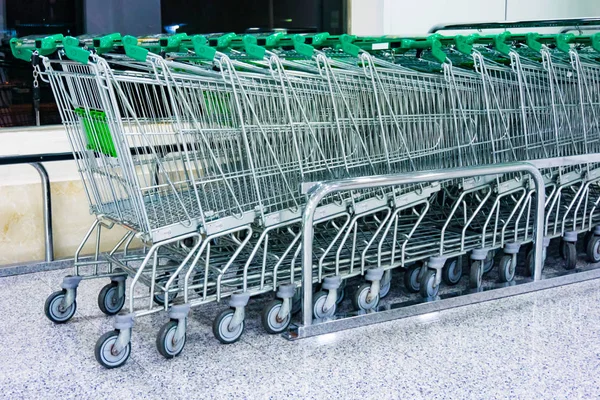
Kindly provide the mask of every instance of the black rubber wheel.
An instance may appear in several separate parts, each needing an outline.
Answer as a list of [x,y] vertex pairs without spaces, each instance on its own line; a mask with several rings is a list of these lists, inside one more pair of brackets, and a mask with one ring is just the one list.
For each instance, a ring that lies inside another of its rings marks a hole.
[[292,314],[294,315],[301,311],[302,309],[302,299],[301,288],[297,288],[292,299]]
[[482,281],[482,276],[483,272],[482,263],[480,260],[474,260],[471,264],[469,279],[469,287],[473,289],[477,289],[481,287]]
[[267,333],[272,334],[278,334],[283,332],[287,330],[290,324],[292,315],[291,310],[284,319],[279,319],[278,314],[283,304],[283,300],[277,299],[266,304],[262,311],[261,316],[261,321],[264,328]]
[[329,309],[325,310],[323,308],[327,299],[328,291],[320,291],[315,293],[313,297],[313,313],[314,317],[318,319],[327,318],[333,317],[337,308],[335,302]]
[[436,274],[435,270],[428,269],[423,276],[420,283],[420,293],[423,298],[432,298],[436,297],[439,291],[439,285],[435,285]]
[[116,342],[119,334],[119,330],[115,330],[106,333],[99,338],[95,345],[94,353],[97,361],[104,367],[108,369],[116,368],[122,366],[129,358],[131,351],[131,343],[128,343],[126,347],[117,354],[112,354],[112,348]]
[[163,325],[157,334],[156,345],[159,352],[162,356],[168,359],[178,356],[182,352],[186,342],[186,332],[180,342],[175,342],[175,337],[178,325],[178,320],[171,320]]
[[119,313],[123,307],[125,303],[125,295],[119,298],[118,293],[118,282],[111,282],[103,287],[98,296],[98,306],[103,313],[107,315],[115,315]]
[[338,305],[344,300],[346,291],[344,287],[340,287],[337,291],[337,295],[336,304]]
[[352,303],[355,310],[370,310],[374,308],[378,305],[380,299],[379,295],[369,300],[368,298],[371,291],[371,283],[364,283],[359,286],[352,296]]
[[504,283],[506,282],[510,282],[514,279],[516,266],[511,255],[503,255],[498,264],[499,281]]
[[486,274],[492,270],[494,266],[496,253],[496,250],[493,250],[489,251],[484,262],[483,274],[485,275]]
[[442,270],[442,280],[448,285],[453,286],[459,283],[462,276],[462,259],[457,258],[447,260]]
[[534,276],[534,252],[535,251],[531,250],[527,253],[525,264],[527,275],[533,278]]
[[70,320],[74,315],[76,311],[77,305],[75,300],[73,304],[66,309],[61,309],[61,304],[63,299],[66,295],[67,291],[64,289],[59,291],[54,292],[46,299],[44,307],[44,311],[47,318],[51,321],[57,324],[61,324],[66,322]]
[[221,343],[226,344],[230,344],[234,343],[239,340],[244,331],[245,325],[245,321],[242,321],[234,330],[230,331],[229,326],[234,314],[234,309],[230,308],[230,309],[223,310],[220,314],[219,313],[213,322],[213,334]]
[[577,264],[577,254],[576,247],[575,243],[567,242],[565,242],[564,253],[565,251],[565,267],[567,270],[571,270],[575,268]]
[[569,243],[561,239],[559,247],[559,254],[562,259],[565,260],[567,259],[567,252],[566,247],[568,244]]
[[[156,291],[157,288],[155,286],[155,292],[153,297],[153,301],[157,304],[161,306],[164,306],[165,302],[165,295],[163,291]],[[166,274],[156,279],[156,283],[159,283],[164,284],[170,279],[170,275]],[[170,304],[177,296],[177,292],[172,292],[168,294],[168,299]]]
[[419,276],[421,269],[421,264],[415,264],[407,269],[404,274],[403,281],[404,281],[404,285],[407,291],[411,293],[418,293],[420,289],[420,285]]
[[596,263],[600,262],[600,236],[591,236],[589,240],[587,241],[586,252],[588,259],[591,263]]

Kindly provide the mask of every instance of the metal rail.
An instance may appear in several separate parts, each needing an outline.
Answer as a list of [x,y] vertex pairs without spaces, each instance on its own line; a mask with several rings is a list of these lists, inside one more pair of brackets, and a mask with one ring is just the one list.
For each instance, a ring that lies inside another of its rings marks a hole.
[[[316,209],[323,198],[329,194],[340,191],[347,191],[419,183],[432,182],[453,179],[520,172],[528,173],[532,178],[537,192],[535,210],[536,221],[534,228],[534,282],[541,279],[542,266],[544,213],[545,201],[544,180],[538,169],[530,163],[520,162],[501,165],[490,165],[468,168],[461,168],[438,171],[432,171],[365,177],[318,183],[312,186],[307,192],[309,196],[303,215],[302,240],[302,281],[303,303],[302,320],[303,326],[298,328],[304,330],[300,337],[309,336],[305,333],[313,324],[313,295],[312,291],[313,275],[312,255],[313,251],[314,217]],[[353,317],[353,326],[361,326],[360,319],[365,317],[365,324],[369,323],[369,314]],[[337,330],[345,329],[348,327],[341,327]],[[306,189],[306,184],[302,189]]]
[[529,28],[533,27],[537,28],[556,27],[573,27],[575,28],[593,26],[600,26],[600,17],[590,17],[588,18],[572,18],[556,19],[536,20],[514,21],[481,22],[465,23],[459,23],[441,24],[435,25],[430,29],[428,33],[433,33],[444,30],[471,30],[494,29]]

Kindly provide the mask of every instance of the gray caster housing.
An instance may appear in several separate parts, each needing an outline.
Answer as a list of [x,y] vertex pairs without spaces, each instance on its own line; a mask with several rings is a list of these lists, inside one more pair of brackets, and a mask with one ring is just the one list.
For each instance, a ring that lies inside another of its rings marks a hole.
[[383,269],[368,269],[365,275],[365,280],[372,283],[364,283],[358,287],[352,298],[352,302],[355,310],[362,310],[364,311],[376,308],[380,300],[380,293],[381,283],[384,273]]
[[313,314],[315,318],[319,319],[332,317],[335,313],[336,309],[337,293],[341,283],[341,279],[338,275],[333,277],[326,277],[323,282],[322,289],[313,296]]
[[472,289],[479,289],[482,285],[482,279],[484,271],[484,263],[488,257],[489,249],[474,249],[471,253],[470,257],[472,261],[470,270],[469,279],[469,287]]
[[71,319],[74,315],[77,307],[76,300],[77,288],[82,278],[78,276],[65,276],[61,285],[62,290],[52,293],[47,299],[44,306],[44,312],[48,319],[57,324],[64,323]]
[[229,303],[230,308],[222,311],[215,319],[213,322],[213,334],[222,344],[231,344],[237,341],[243,333],[245,326],[245,307],[249,301],[250,295],[247,293],[240,293],[231,295]]
[[286,285],[281,285],[276,294],[278,298],[271,301],[264,307],[261,316],[261,321],[263,326],[267,333],[272,334],[277,334],[285,332],[290,325],[293,309],[292,305],[294,296],[296,292],[296,284],[288,284]]
[[98,306],[103,313],[107,315],[115,315],[119,313],[125,304],[125,281],[127,277],[125,274],[121,276],[116,276],[111,278],[111,282],[102,288],[98,296]]
[[498,264],[498,269],[499,281],[503,283],[510,282],[513,280],[515,275],[517,262],[517,255],[520,251],[521,243],[519,242],[513,242],[505,244],[504,253]]
[[180,305],[176,305],[171,307],[168,314],[170,319],[167,323],[162,326],[157,336],[156,345],[158,350],[161,355],[168,359],[178,356],[182,352],[186,342],[186,324],[190,308],[190,304],[184,304]]
[[96,360],[104,367],[108,369],[116,368],[121,366],[126,362],[130,355],[131,351],[131,345],[130,341],[132,328],[134,323],[133,314],[127,314],[125,315],[116,315],[114,324],[115,330],[106,333],[100,337],[96,343],[94,351]]
[[380,289],[379,294],[380,299],[384,298],[388,295],[391,288],[391,281],[392,277],[391,270],[386,270],[381,281],[381,285]]
[[427,269],[421,277],[420,286],[420,293],[423,298],[428,299],[437,297],[442,279],[442,270],[447,260],[447,257],[431,257],[427,265]]

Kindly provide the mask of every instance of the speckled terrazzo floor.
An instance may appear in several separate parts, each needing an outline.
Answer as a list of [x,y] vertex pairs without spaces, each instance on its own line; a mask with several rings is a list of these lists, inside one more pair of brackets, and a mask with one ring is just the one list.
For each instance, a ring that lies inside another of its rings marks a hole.
[[[139,318],[134,329],[131,359],[119,370],[104,370],[93,357],[93,345],[101,334],[112,329],[111,320],[97,309],[96,297],[105,280],[86,281],[79,288],[77,314],[68,324],[55,326],[42,315],[45,297],[58,288],[65,270],[0,278],[0,311],[4,321],[0,326],[0,398],[75,398],[79,399],[132,398],[259,398],[417,399],[494,398],[552,399],[600,398],[600,281],[595,280],[529,294],[292,342],[263,333],[258,317],[264,300],[256,299],[248,307],[246,332],[238,343],[228,346],[220,345],[211,333],[212,318],[225,306],[219,305],[196,309],[189,321],[187,345],[181,356],[167,361],[159,355],[154,344],[156,332],[167,317],[162,314]],[[401,282],[400,272],[393,282]]]

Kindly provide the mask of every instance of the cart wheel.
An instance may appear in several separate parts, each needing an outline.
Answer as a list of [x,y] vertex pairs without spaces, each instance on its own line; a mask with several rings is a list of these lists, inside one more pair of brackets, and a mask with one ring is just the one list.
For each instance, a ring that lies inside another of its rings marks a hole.
[[261,314],[261,318],[262,324],[267,333],[272,334],[278,334],[284,332],[289,327],[291,320],[292,313],[290,311],[285,318],[281,319],[277,316],[283,304],[283,300],[276,299],[268,303],[263,309]]
[[158,350],[161,355],[168,359],[178,356],[182,352],[186,342],[186,332],[179,342],[175,341],[178,324],[178,320],[171,320],[162,326],[157,335],[156,344]]
[[567,259],[567,252],[566,248],[568,244],[568,243],[561,239],[561,242],[559,248],[559,254],[562,259],[565,260]]
[[435,285],[436,271],[430,269],[427,270],[422,279],[420,285],[420,293],[423,298],[432,298],[436,297],[439,291],[439,285]]
[[[165,302],[165,295],[163,291],[156,292],[156,290],[153,297],[153,301],[157,304],[161,306],[164,306]],[[160,283],[163,284],[167,282],[170,278],[169,274],[160,277],[156,279],[156,283]],[[172,292],[168,294],[168,299],[170,304],[177,296],[177,292]]]
[[420,285],[419,276],[421,268],[421,264],[416,264],[407,269],[404,275],[404,285],[407,291],[411,293],[418,293],[420,289]]
[[345,297],[345,288],[341,287],[339,289],[338,287],[337,294],[336,305],[338,305],[342,302]]
[[569,270],[571,270],[575,268],[577,264],[577,256],[576,247],[575,243],[567,242],[565,242],[564,250],[565,254],[565,268]]
[[388,281],[385,285],[381,286],[379,296],[380,299],[384,298],[388,295],[391,288],[391,281]]
[[327,296],[327,291],[319,291],[314,295],[313,300],[313,313],[315,317],[319,319],[332,317],[335,313],[336,309],[336,305],[335,304],[327,310],[324,310],[323,308],[325,304]]
[[44,306],[45,315],[46,315],[48,319],[55,323],[59,324],[64,323],[71,319],[74,315],[76,311],[77,306],[75,300],[72,305],[65,309],[61,305],[66,294],[66,290],[62,289],[64,290],[57,291],[51,294],[47,299]]
[[482,266],[482,262],[479,260],[474,260],[471,264],[470,274],[469,279],[469,288],[476,289],[481,287],[483,270]]
[[600,237],[598,236],[592,236],[589,241],[587,241],[586,251],[588,258],[590,262],[595,263],[600,262]]
[[368,298],[371,290],[371,283],[364,283],[359,286],[352,297],[352,303],[355,310],[370,310],[377,307],[380,299],[379,294],[375,297],[370,299]]
[[103,287],[98,296],[98,305],[100,309],[104,314],[109,315],[114,315],[118,313],[123,308],[125,301],[125,295],[119,297],[118,290],[118,282],[111,282]]
[[525,264],[527,275],[531,277],[534,277],[534,261],[535,263],[534,256],[534,252],[535,251],[531,250],[527,252]]
[[245,326],[245,321],[242,321],[235,329],[231,330],[229,328],[230,322],[232,321],[234,313],[234,309],[230,308],[222,311],[215,319],[213,322],[213,334],[221,343],[226,344],[231,344],[239,340],[244,330]]
[[301,311],[302,307],[302,299],[301,288],[297,288],[292,299],[292,314],[294,315]]
[[514,279],[515,273],[515,264],[511,255],[503,255],[498,265],[499,278],[500,282],[510,282]]
[[100,337],[96,343],[94,352],[97,361],[104,367],[108,369],[116,368],[121,366],[126,362],[130,355],[131,351],[131,343],[128,343],[126,347],[122,349],[120,353],[113,354],[113,348],[117,341],[119,330],[115,330],[106,333]]
[[459,258],[454,258],[456,259],[451,259],[447,260],[442,270],[442,278],[444,282],[448,285],[456,285],[460,281],[462,274],[462,262],[459,262]]
[[494,265],[494,261],[496,253],[497,252],[493,250],[489,252],[488,253],[484,262],[483,274],[486,274],[493,269]]

